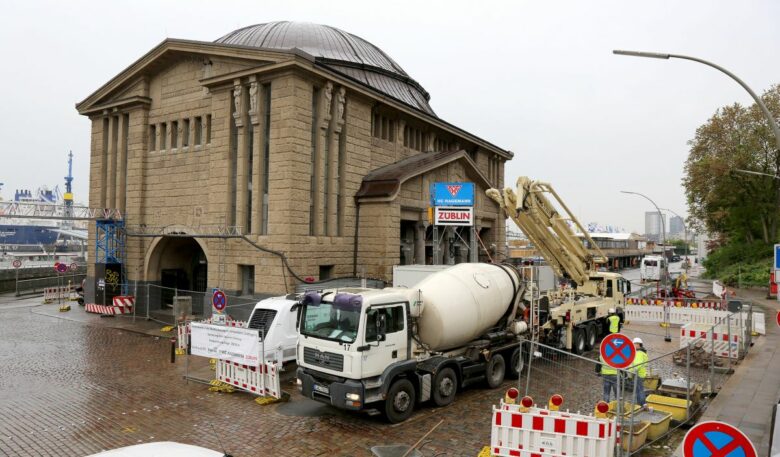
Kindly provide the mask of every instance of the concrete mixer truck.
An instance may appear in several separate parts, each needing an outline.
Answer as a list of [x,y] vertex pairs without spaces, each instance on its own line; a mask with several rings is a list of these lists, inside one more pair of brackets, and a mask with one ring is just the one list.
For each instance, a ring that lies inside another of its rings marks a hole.
[[459,389],[475,383],[483,383],[492,388],[499,386],[506,376],[518,377],[523,363],[521,345],[527,326],[523,319],[523,284],[518,270],[507,264],[458,264],[430,275],[412,289],[388,288],[380,290],[346,289],[307,293],[302,300],[297,355],[297,378],[304,396],[347,410],[364,410],[383,413],[390,422],[400,422],[409,418],[416,404],[430,400],[437,406],[450,405]]

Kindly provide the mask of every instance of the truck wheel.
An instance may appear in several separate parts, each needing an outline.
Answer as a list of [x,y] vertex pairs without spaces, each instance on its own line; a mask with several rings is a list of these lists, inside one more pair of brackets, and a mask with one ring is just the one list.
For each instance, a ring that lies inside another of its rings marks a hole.
[[444,406],[448,405],[454,401],[455,396],[457,389],[457,378],[455,372],[452,368],[447,367],[438,372],[435,377],[432,396],[435,404],[438,406]]
[[492,389],[499,387],[504,379],[506,371],[506,366],[504,358],[501,354],[494,354],[488,363],[486,370],[486,378],[488,386]]
[[404,421],[412,415],[416,399],[416,395],[414,387],[411,382],[407,379],[402,378],[395,381],[391,386],[389,390],[385,401],[384,412],[388,421],[392,423],[399,423]]
[[586,343],[586,349],[589,350],[593,349],[596,345],[597,337],[597,331],[596,324],[592,323],[588,323],[585,327]]
[[579,355],[585,352],[585,332],[579,328],[573,329],[572,342],[572,352]]
[[525,361],[523,357],[522,349],[519,345],[512,353],[510,357],[510,366],[507,375],[510,379],[518,379],[521,373],[524,368],[524,363]]

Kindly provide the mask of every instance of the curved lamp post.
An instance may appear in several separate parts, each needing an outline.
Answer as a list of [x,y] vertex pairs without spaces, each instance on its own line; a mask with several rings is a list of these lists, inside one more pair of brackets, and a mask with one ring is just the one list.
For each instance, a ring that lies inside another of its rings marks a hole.
[[780,149],[780,129],[771,113],[762,101],[751,88],[735,75],[726,69],[715,64],[695,57],[673,54],[619,50],[613,50],[613,54],[628,56],[663,59],[668,60],[674,58],[695,61],[714,68],[729,76],[744,88],[749,93],[761,110],[766,118],[775,136],[777,149]]
[[[651,202],[656,209],[659,215],[661,226],[662,252],[662,258],[665,264],[667,260],[666,256],[665,229],[665,225],[662,211],[654,201],[647,196],[641,193],[621,190],[620,192],[626,194],[631,194],[640,196]],[[666,329],[665,342],[671,342],[671,338],[668,320],[668,306],[664,305],[665,313],[665,327]],[[666,295],[666,274],[663,274],[661,278],[662,287]]]

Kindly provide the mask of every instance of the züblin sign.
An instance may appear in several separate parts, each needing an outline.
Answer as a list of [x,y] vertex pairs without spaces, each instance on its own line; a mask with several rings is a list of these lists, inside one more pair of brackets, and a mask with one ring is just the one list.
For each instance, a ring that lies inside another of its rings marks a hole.
[[435,183],[431,185],[431,206],[474,206],[474,183],[444,183]]

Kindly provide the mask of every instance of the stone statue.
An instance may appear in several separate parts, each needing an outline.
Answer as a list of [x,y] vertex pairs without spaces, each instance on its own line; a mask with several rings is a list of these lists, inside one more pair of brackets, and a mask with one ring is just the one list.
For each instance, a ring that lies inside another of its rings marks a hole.
[[257,106],[257,102],[258,86],[257,82],[252,82],[249,89],[249,103],[250,101],[249,110],[250,113],[256,113]]
[[325,102],[322,109],[326,119],[330,118],[331,109],[332,97],[333,84],[328,80],[324,89],[324,94],[323,92]]
[[242,112],[241,107],[242,90],[242,86],[236,85],[233,92],[235,109],[234,114],[235,117],[239,117],[241,112]]
[[338,92],[337,99],[338,109],[337,120],[342,121],[344,120],[345,98],[345,94],[346,92],[344,87],[340,87]]

